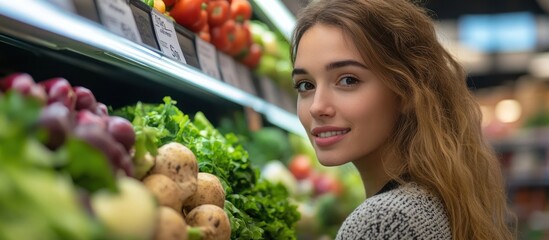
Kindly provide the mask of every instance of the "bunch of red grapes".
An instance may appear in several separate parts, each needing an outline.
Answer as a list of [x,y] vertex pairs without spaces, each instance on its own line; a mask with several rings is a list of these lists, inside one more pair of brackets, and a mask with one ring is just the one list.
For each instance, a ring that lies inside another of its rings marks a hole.
[[89,89],[79,86],[72,86],[65,78],[54,78],[36,83],[30,75],[25,73],[13,73],[0,80],[0,91],[14,90],[26,96],[35,97],[43,105],[37,123],[39,127],[45,129],[48,137],[43,142],[49,149],[54,150],[62,146],[69,136],[74,136],[85,141],[105,155],[116,174],[120,169],[128,176],[133,176],[133,167],[130,155],[130,150],[134,144],[136,136],[131,123],[126,119],[116,116],[109,116],[106,105],[97,101],[94,95]]

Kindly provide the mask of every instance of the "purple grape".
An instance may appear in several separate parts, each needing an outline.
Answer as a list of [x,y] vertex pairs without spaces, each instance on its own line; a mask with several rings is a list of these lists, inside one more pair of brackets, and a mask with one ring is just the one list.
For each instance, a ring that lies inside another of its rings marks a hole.
[[106,105],[102,103],[98,102],[97,105],[96,110],[95,108],[95,113],[100,116],[109,116],[108,111],[108,109]]
[[29,74],[23,73],[14,73],[12,74],[7,76],[0,80],[0,89],[4,91],[11,89],[15,90],[25,95],[26,95],[30,92],[31,88],[35,83],[33,79]]
[[54,103],[49,105],[42,109],[39,117],[38,124],[41,127],[45,128],[47,132],[47,138],[45,144],[50,149],[54,150],[61,146],[64,143],[71,128],[70,113],[69,109],[61,103]]
[[38,100],[43,104],[47,103],[47,95],[43,86],[35,84],[36,85],[31,86],[30,90],[28,94],[28,95],[33,97]]
[[97,115],[86,109],[78,111],[76,119],[77,125],[94,125],[98,126],[102,129],[106,130],[107,128],[107,122],[101,117]]
[[48,95],[48,104],[55,102],[61,102],[71,110],[75,110],[76,100],[76,96],[70,84],[66,79],[62,78],[53,78],[40,83],[40,84],[44,86]]
[[113,138],[103,129],[96,125],[79,125],[74,129],[75,136],[85,141],[97,149],[102,152],[115,172],[119,169],[123,170],[126,175],[132,176],[133,172],[133,167],[131,159],[129,155],[122,145]]
[[84,87],[78,86],[77,86],[73,88],[73,89],[76,95],[76,110],[78,110],[87,109],[91,111],[95,111],[97,107],[97,102],[95,97],[92,92],[88,89]]
[[88,125],[77,125],[74,130],[74,135],[78,138],[83,140],[98,150],[103,154],[110,164],[113,169],[116,169],[116,164],[110,160],[115,158],[116,156],[116,151],[115,147],[117,143],[111,136],[107,134],[105,130],[100,127],[96,125],[86,124]]
[[136,140],[136,136],[132,124],[127,120],[121,117],[115,116],[110,116],[108,122],[108,131],[114,139],[121,143],[128,152],[132,148]]

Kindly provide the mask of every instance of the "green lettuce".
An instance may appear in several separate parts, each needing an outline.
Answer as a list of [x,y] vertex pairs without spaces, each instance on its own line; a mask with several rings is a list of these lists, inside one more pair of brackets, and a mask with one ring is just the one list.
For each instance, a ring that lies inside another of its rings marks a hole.
[[253,166],[248,158],[248,153],[240,143],[238,137],[231,133],[223,135],[211,124],[203,114],[199,112],[192,118],[180,111],[171,98],[165,96],[163,104],[155,105],[139,104],[116,110],[114,114],[124,117],[132,121],[136,129],[151,129],[150,132],[155,132],[154,136],[150,136],[148,142],[154,142],[157,147],[173,141],[181,143],[185,145],[194,152],[199,163],[200,171],[216,175],[220,180],[226,191],[226,199],[225,210],[230,218],[232,232],[231,239],[295,239],[295,225],[299,217],[296,206],[289,201],[289,194],[283,186],[274,184],[259,178],[259,170]]

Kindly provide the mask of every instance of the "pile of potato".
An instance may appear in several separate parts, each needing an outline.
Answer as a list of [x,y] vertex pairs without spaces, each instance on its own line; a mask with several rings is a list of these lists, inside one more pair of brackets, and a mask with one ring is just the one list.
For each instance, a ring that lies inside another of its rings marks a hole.
[[154,166],[142,180],[145,186],[155,197],[161,208],[157,212],[157,223],[153,239],[157,240],[174,239],[184,240],[188,239],[219,240],[230,239],[231,231],[229,219],[224,210],[225,192],[218,178],[212,174],[199,172],[196,158],[192,151],[183,145],[173,142],[159,147]]

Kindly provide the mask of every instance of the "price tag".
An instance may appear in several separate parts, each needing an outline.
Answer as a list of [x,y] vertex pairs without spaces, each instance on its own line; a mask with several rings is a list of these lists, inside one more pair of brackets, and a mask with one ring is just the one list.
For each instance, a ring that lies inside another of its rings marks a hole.
[[173,22],[154,9],[151,13],[153,24],[160,49],[165,55],[174,60],[178,61],[182,63],[186,63],[183,53],[179,44]]
[[108,29],[114,33],[124,37],[130,40],[141,44],[142,42],[138,29],[134,20],[132,12],[128,4],[123,0],[96,0],[98,7],[100,18],[103,25]]
[[243,64],[237,63],[236,64],[237,74],[239,81],[240,79],[240,83],[239,85],[246,91],[254,95],[257,95],[257,91],[256,91],[255,87],[250,70],[245,66]]
[[233,59],[229,56],[220,52],[218,52],[220,70],[222,77],[223,80],[234,87],[241,88],[239,84],[238,77],[236,72],[235,63]]
[[142,41],[145,45],[157,50],[160,50],[155,37],[154,29],[151,23],[150,7],[144,3],[139,0],[134,0],[130,2],[130,6],[133,13],[134,19],[138,28]]
[[175,29],[177,33],[177,38],[180,46],[183,52],[187,64],[194,67],[198,69],[200,69],[200,67],[196,51],[194,40],[195,34],[185,29],[181,26],[177,24],[175,24]]
[[214,46],[208,43],[197,37],[195,38],[197,53],[199,61],[200,66],[203,72],[208,75],[217,79],[222,79],[218,67],[216,50]]

